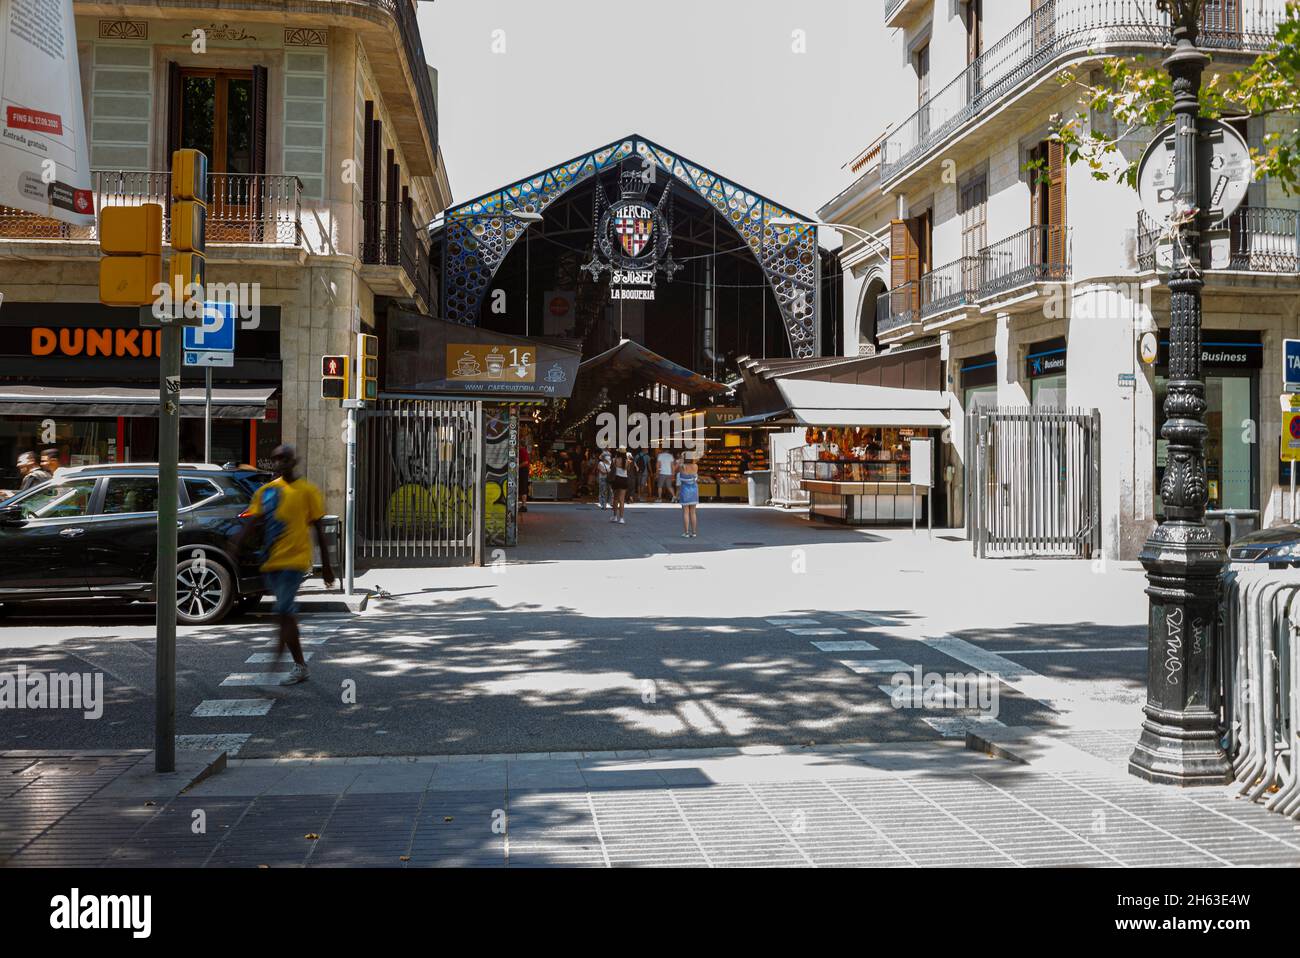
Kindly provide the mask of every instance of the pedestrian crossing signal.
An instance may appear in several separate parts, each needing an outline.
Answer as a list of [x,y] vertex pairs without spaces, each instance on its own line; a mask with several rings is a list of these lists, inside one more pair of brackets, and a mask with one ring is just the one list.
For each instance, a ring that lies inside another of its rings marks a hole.
[[357,336],[358,387],[357,399],[372,401],[377,399],[378,363],[378,337],[360,332]]
[[321,372],[322,377],[321,394],[323,399],[340,400],[347,398],[348,393],[347,388],[349,356],[323,356]]

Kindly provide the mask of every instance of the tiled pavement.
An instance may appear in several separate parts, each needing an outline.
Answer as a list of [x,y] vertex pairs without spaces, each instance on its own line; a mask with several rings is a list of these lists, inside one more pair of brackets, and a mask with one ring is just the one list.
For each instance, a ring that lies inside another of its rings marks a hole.
[[1068,762],[1021,765],[987,757],[950,742],[825,747],[682,750],[617,755],[435,756],[407,759],[239,760],[175,798],[151,800],[103,788],[142,754],[102,756],[78,762],[0,760],[0,864],[36,865],[224,867],[363,866],[373,867],[694,865],[699,866],[983,866],[1300,865],[1300,829],[1291,821],[1231,797],[1226,789],[1176,790],[1149,785],[1123,774],[1122,760],[1131,744],[1103,731],[1057,747],[1069,749]]

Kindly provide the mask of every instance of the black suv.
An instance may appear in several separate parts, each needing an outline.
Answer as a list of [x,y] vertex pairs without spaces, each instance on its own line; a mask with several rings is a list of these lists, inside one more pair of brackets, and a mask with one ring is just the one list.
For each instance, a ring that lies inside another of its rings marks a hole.
[[[156,561],[158,479],[156,464],[135,463],[62,468],[51,481],[0,501],[0,604],[41,600],[153,600]],[[273,476],[248,467],[182,464],[179,471],[177,591],[177,620],[187,624],[210,624],[222,620],[233,607],[255,606],[263,591],[255,559],[257,544],[251,536],[237,557],[231,542],[253,493]]]

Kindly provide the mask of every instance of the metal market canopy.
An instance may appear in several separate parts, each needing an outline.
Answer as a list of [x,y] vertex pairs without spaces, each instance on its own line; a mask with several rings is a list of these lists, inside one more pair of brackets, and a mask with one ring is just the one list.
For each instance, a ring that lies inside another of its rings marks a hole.
[[784,403],[784,408],[730,421],[729,426],[760,425],[835,427],[892,427],[943,428],[950,424],[945,412],[949,404],[946,394],[940,391],[781,378],[774,383]]
[[[47,415],[113,417],[150,417],[158,414],[158,389],[149,387],[82,387],[6,385],[0,387],[0,415]],[[212,416],[223,419],[264,419],[268,401],[277,388],[273,386],[259,387],[213,387],[212,392]],[[181,415],[187,418],[202,417],[204,413],[204,389],[188,388],[181,391]]]
[[618,345],[581,363],[579,367],[579,381],[585,392],[606,388],[627,386],[629,380],[647,385],[662,384],[696,399],[728,392],[726,385],[713,381],[654,352],[634,340],[624,339]]

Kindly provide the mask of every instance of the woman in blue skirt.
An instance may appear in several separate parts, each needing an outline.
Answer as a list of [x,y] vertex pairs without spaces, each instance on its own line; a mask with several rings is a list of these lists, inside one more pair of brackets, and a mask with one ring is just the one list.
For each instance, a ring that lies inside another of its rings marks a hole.
[[678,500],[682,506],[684,527],[683,538],[698,537],[697,505],[699,501],[698,468],[694,452],[687,451],[679,461],[675,479],[678,495]]

